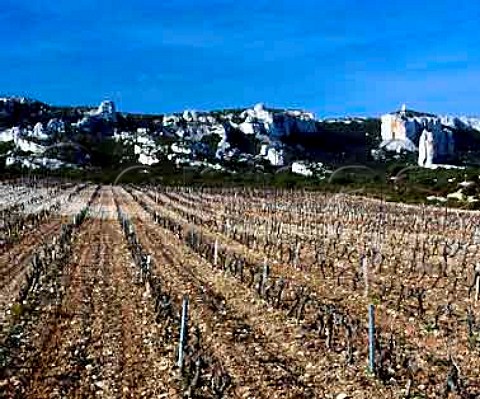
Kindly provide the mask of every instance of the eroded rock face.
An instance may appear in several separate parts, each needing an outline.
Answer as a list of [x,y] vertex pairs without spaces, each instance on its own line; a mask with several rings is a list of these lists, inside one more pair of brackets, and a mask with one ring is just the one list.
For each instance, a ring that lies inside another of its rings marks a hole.
[[[283,138],[295,134],[317,134],[316,120],[313,115],[299,110],[288,110],[267,108],[264,104],[260,103],[250,108],[240,110],[236,109],[207,112],[188,110],[181,113],[159,117],[152,126],[148,118],[129,118],[117,113],[115,105],[112,101],[103,101],[98,107],[89,110],[73,107],[65,107],[61,109],[36,101],[29,102],[15,98],[0,98],[0,118],[3,118],[5,128],[0,131],[0,141],[13,142],[16,151],[28,151],[40,154],[40,145],[48,146],[50,140],[76,140],[78,133],[89,135],[99,140],[109,137],[136,145],[134,155],[138,157],[143,154],[141,161],[147,164],[154,162],[154,152],[151,147],[165,155],[177,156],[191,161],[197,159],[237,160],[250,159],[264,159],[276,166],[282,166],[286,163],[284,157],[289,157],[288,148]],[[152,144],[142,142],[143,138],[158,138],[169,138],[168,142],[180,142],[185,151],[179,152],[167,145],[160,139]],[[15,118],[9,113],[14,110]]]
[[47,131],[51,133],[60,133],[65,132],[65,122],[64,122],[61,120],[54,118],[55,119],[51,119],[47,124]]
[[425,129],[420,136],[419,145],[419,150],[418,165],[424,167],[430,167],[433,163],[436,156],[434,140],[433,133]]
[[47,139],[48,137],[49,136],[45,134],[43,125],[41,122],[37,122],[34,127],[33,130],[33,132],[28,136],[38,139]]
[[283,111],[267,109],[261,102],[253,107],[240,111],[229,111],[222,113],[205,113],[187,110],[180,114],[168,115],[163,118],[163,128],[165,133],[172,133],[179,138],[192,140],[194,143],[200,141],[203,137],[215,134],[220,137],[216,153],[216,158],[221,158],[232,148],[228,140],[228,132],[235,131],[248,137],[246,140],[259,140],[263,146],[259,154],[251,154],[262,156],[273,165],[280,166],[284,165],[284,157],[281,143],[281,139],[294,133],[312,134],[317,133],[316,121],[313,114],[300,111],[293,111],[287,110]]
[[115,109],[115,105],[113,101],[103,101],[96,110],[91,112],[90,115],[91,116],[101,117],[108,120],[115,121],[116,119],[115,114],[116,110]]
[[428,167],[435,163],[441,163],[446,158],[453,155],[454,147],[453,132],[440,129],[438,129],[431,131],[424,128],[419,140],[419,151],[418,164],[419,166]]
[[271,165],[276,166],[283,166],[285,165],[284,156],[283,150],[272,147],[266,144],[265,144],[261,146],[260,155],[265,159],[269,161]]
[[190,110],[185,110],[183,113],[183,119],[188,122],[196,122],[198,121],[198,117],[196,111]]
[[293,133],[308,134],[317,133],[317,128],[313,114],[300,111],[293,111],[275,112],[267,110],[262,103],[255,105],[253,109],[248,109],[240,114],[240,118],[244,119],[244,122],[239,125],[240,130],[247,134],[264,134],[274,138],[280,138],[285,136],[289,136]]
[[480,131],[480,118],[462,116],[458,117],[445,115],[447,116],[441,116],[441,121],[443,125],[458,129],[472,129]]
[[[423,114],[413,111],[402,109],[402,111],[381,116],[382,125],[381,132],[383,140],[380,147],[389,150],[393,148],[411,152],[419,150],[418,164],[421,166],[429,166],[433,163],[441,162],[446,159],[454,155],[454,139],[452,131],[442,123],[447,119],[428,114]],[[449,121],[450,125],[455,122]]]
[[109,136],[113,135],[113,125],[116,121],[115,104],[111,101],[103,101],[96,110],[91,111],[83,117],[80,121],[75,124],[77,128],[88,131],[92,131],[103,136]]

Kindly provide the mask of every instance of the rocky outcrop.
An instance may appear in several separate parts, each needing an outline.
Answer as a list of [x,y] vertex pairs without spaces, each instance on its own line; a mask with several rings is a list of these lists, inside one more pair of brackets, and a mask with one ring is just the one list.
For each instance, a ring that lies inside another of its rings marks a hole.
[[285,164],[284,156],[284,152],[282,149],[278,149],[265,144],[261,146],[260,155],[272,165],[277,167],[286,165]]
[[[438,163],[450,158],[454,155],[454,137],[450,127],[458,123],[454,120],[450,120],[430,114],[421,113],[404,108],[400,111],[381,116],[382,126],[381,128],[382,142],[379,147],[391,151],[399,152],[404,151],[412,152],[419,151],[418,165],[428,167],[434,163]],[[444,124],[448,122],[448,126]]]
[[308,177],[313,176],[313,172],[305,163],[301,162],[293,162],[291,166],[291,169],[292,173],[299,174]]
[[471,129],[475,130],[480,131],[480,118],[468,117],[463,116],[459,117],[449,116],[441,116],[440,118],[442,125],[457,129]]
[[451,131],[441,130],[431,131],[424,129],[420,137],[418,149],[419,149],[418,165],[424,167],[432,168],[432,165],[441,163],[447,158],[453,155],[454,147],[453,134]]
[[[110,138],[131,147],[122,158],[128,157],[130,162],[138,162],[149,165],[166,160],[177,163],[192,164],[198,161],[203,165],[214,164],[233,166],[237,164],[265,166],[265,161],[278,168],[298,160],[294,167],[299,174],[303,173],[304,161],[315,162],[345,161],[349,154],[369,154],[373,148],[386,159],[390,152],[419,152],[418,165],[435,165],[454,155],[454,143],[463,152],[477,147],[468,145],[476,136],[475,132],[466,132],[458,141],[454,139],[460,130],[480,128],[480,120],[475,118],[438,117],[434,115],[420,113],[406,109],[382,116],[381,132],[383,141],[378,148],[379,119],[344,118],[317,120],[313,114],[298,110],[272,109],[261,103],[246,109],[219,110],[208,112],[189,110],[170,115],[145,116],[117,113],[113,101],[104,101],[97,108],[89,109],[82,107],[55,107],[36,101],[6,98],[0,99],[0,141],[13,143],[15,155],[22,156],[24,151],[42,157],[42,151],[60,140],[71,142],[89,142],[89,134],[97,139]],[[11,151],[12,145],[1,145],[7,151]],[[310,163],[307,169],[313,170]]]
[[[162,128],[164,134],[173,134],[180,139],[199,143],[205,136],[218,135],[219,139],[215,153],[217,159],[228,157],[235,152],[235,142],[237,141],[245,143],[256,139],[260,144],[260,151],[254,155],[261,156],[275,166],[284,166],[284,159],[282,139],[294,133],[305,134],[313,134],[317,132],[316,122],[313,114],[300,111],[283,110],[285,111],[267,109],[263,104],[259,103],[252,108],[238,111],[215,112],[209,113],[187,110],[180,114],[167,115],[163,119]],[[201,148],[194,144],[191,149]],[[233,135],[239,140],[232,140]],[[246,136],[243,139],[238,134]]]
[[246,134],[268,135],[270,138],[279,139],[286,136],[290,136],[292,133],[309,134],[313,134],[317,132],[316,122],[313,114],[300,111],[291,111],[287,110],[282,112],[277,111],[267,110],[264,105],[260,103],[254,106],[253,109],[248,109],[242,112],[239,116],[244,122],[237,124],[232,121],[230,122],[232,126],[237,128]]
[[437,156],[435,149],[435,143],[433,133],[427,130],[424,130],[421,135],[419,142],[419,150],[418,165],[424,167],[429,167],[433,164],[434,160]]
[[51,118],[47,124],[47,131],[51,134],[60,133],[64,133],[65,131],[65,122],[59,119],[55,118],[52,119]]
[[26,135],[28,137],[29,137],[33,138],[37,140],[46,140],[50,137],[49,136],[46,132],[42,123],[41,122],[37,122],[34,127],[32,131],[28,131]]
[[103,136],[112,136],[113,134],[114,123],[116,122],[116,117],[115,106],[112,101],[103,101],[96,110],[91,111],[86,114],[80,121],[74,124],[75,127],[81,130],[90,132],[94,132]]
[[113,101],[103,101],[96,110],[90,112],[89,116],[92,117],[97,117],[114,122],[116,121],[116,114],[115,105]]

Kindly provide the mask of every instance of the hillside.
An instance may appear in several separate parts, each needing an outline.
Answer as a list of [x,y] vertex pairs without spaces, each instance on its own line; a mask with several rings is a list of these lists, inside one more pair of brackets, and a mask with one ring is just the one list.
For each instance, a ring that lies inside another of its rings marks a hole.
[[244,109],[218,110],[207,112],[186,111],[169,115],[142,115],[117,112],[112,102],[104,102],[98,107],[59,107],[23,98],[0,98],[0,141],[6,165],[34,168],[46,167],[52,169],[64,167],[94,168],[138,163],[148,165],[168,162],[173,168],[185,165],[209,166],[218,169],[233,169],[237,166],[260,168],[280,168],[297,161],[336,161],[351,158],[366,161],[369,156],[369,148],[380,132],[379,120],[373,119],[346,121],[324,121],[315,119],[313,114],[298,110],[271,109],[259,104],[252,108]]
[[[185,169],[210,170],[230,173],[256,171],[273,172],[286,169],[307,176],[324,176],[326,171],[344,165],[359,164],[363,165],[412,159],[412,155],[384,154],[379,156],[379,145],[381,141],[381,122],[379,118],[352,118],[318,119],[312,113],[301,110],[275,109],[258,104],[251,108],[216,110],[201,112],[189,110],[172,114],[133,114],[118,112],[113,101],[104,101],[98,106],[54,106],[32,99],[9,97],[0,99],[0,168],[17,170],[22,168],[56,170],[73,169],[89,171],[102,170],[117,170],[134,165],[155,166],[166,173]],[[480,156],[480,120],[475,118],[440,117],[443,127],[454,132],[456,157],[460,163],[476,165]]]

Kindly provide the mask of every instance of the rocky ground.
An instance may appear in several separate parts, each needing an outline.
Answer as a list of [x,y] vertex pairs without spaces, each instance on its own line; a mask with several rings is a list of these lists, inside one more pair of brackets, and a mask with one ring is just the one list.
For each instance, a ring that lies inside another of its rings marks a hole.
[[[478,248],[474,235],[479,216],[473,213],[398,206],[360,199],[295,192],[199,191],[133,187],[91,186],[77,192],[67,211],[62,209],[27,233],[0,257],[3,321],[0,339],[0,398],[61,398],[65,397],[144,398],[196,397],[201,398],[290,398],[477,397],[480,393],[478,352],[480,348],[478,315],[480,271],[475,271]],[[368,370],[368,304],[375,305],[375,370]],[[183,304],[186,297],[189,304],[182,371],[177,365]],[[41,267],[30,264],[35,253],[41,254]]]

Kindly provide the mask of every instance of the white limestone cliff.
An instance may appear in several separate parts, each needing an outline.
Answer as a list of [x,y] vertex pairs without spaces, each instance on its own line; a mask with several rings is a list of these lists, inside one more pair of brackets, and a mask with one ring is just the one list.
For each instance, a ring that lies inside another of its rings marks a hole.
[[380,148],[395,152],[405,151],[412,152],[419,151],[418,165],[428,167],[454,155],[454,138],[451,130],[446,127],[445,123],[452,127],[455,121],[429,114],[425,114],[409,110],[408,111],[404,105],[400,111],[381,116],[381,131],[382,141]]
[[284,158],[284,151],[268,145],[264,143],[261,147],[260,154],[263,158],[267,160],[272,166],[284,166],[285,163]]
[[419,144],[419,150],[418,165],[422,167],[431,167],[436,157],[435,146],[434,140],[433,133],[425,129],[422,133],[420,137]]
[[116,121],[116,115],[115,106],[112,101],[103,101],[96,110],[93,110],[89,112],[78,122],[73,125],[77,127],[88,130],[92,124],[95,124],[95,122],[102,121],[113,123]]
[[34,127],[32,132],[28,132],[26,136],[34,138],[38,140],[46,140],[50,137],[49,136],[45,131],[42,123],[41,122],[37,122]]
[[266,109],[264,104],[260,103],[255,105],[252,109],[247,109],[240,114],[240,118],[245,121],[237,125],[232,122],[232,126],[237,127],[246,134],[265,134],[274,139],[278,139],[284,136],[288,136],[295,132],[306,134],[312,134],[317,132],[316,121],[313,114],[295,110],[287,110],[283,112],[274,112]]
[[116,119],[115,109],[115,105],[113,101],[102,101],[98,108],[95,110],[90,112],[89,115],[95,117],[100,117],[108,120],[115,121]]

